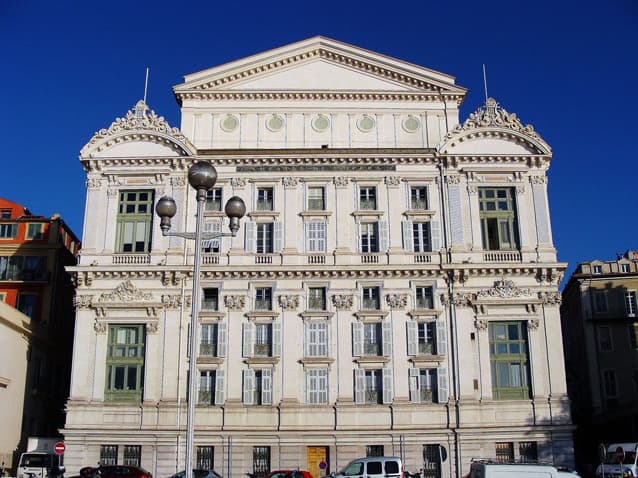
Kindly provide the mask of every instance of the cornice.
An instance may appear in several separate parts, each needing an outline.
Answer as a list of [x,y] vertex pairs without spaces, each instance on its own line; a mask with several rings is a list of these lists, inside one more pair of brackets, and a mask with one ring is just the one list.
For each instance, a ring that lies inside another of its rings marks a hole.
[[186,100],[237,101],[269,101],[295,100],[318,101],[389,101],[412,102],[430,102],[453,101],[460,105],[464,99],[464,94],[443,92],[424,93],[420,92],[394,92],[390,93],[346,91],[336,92],[305,92],[293,91],[289,92],[261,91],[252,92],[246,91],[192,91],[180,92],[174,94],[180,103]]

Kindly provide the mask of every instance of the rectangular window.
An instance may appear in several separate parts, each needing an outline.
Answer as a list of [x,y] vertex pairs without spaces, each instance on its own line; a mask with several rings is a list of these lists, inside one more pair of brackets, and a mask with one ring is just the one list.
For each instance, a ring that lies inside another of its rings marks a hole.
[[258,188],[257,193],[257,210],[264,211],[271,211],[274,209],[273,196],[273,188]]
[[46,280],[46,274],[47,260],[46,256],[25,256],[24,258],[22,274],[21,275],[21,279],[25,281],[39,281]]
[[17,224],[8,224],[4,223],[6,224],[0,224],[0,238],[14,238],[17,236],[18,226]]
[[498,399],[528,399],[530,394],[529,375],[529,364],[526,322],[520,321],[510,322],[489,322],[489,340],[493,398]]
[[434,309],[433,300],[433,288],[430,286],[416,286],[416,309]]
[[6,302],[6,293],[4,292],[0,292],[0,302]]
[[427,187],[425,186],[419,186],[417,187],[410,187],[410,196],[411,202],[410,207],[414,210],[428,210]]
[[519,456],[521,461],[526,462],[534,462],[538,461],[538,455],[537,442],[531,441],[525,442],[519,442]]
[[306,352],[308,356],[327,356],[328,348],[328,324],[324,321],[310,321],[306,323],[306,335],[307,343]]
[[617,398],[617,387],[616,374],[615,370],[603,370],[603,382],[605,397],[608,398]]
[[423,447],[423,467],[422,478],[439,478],[441,476],[441,461],[442,453],[441,446],[437,444],[425,444]]
[[383,349],[383,342],[382,325],[379,321],[375,323],[363,323],[363,351],[364,355],[373,356],[378,356],[382,355]]
[[260,254],[264,254],[273,253],[274,223],[259,223],[257,225],[256,252]]
[[124,445],[123,456],[123,464],[129,466],[134,466],[139,467],[141,463],[141,445]]
[[0,256],[0,280],[20,280],[22,273],[23,268],[24,256]]
[[202,324],[200,330],[200,341],[199,354],[202,356],[207,356],[212,357],[217,356],[218,324]]
[[383,379],[381,370],[365,370],[365,403],[372,404],[378,404],[383,403],[382,383]]
[[197,446],[196,459],[196,469],[203,470],[214,470],[214,446]]
[[306,233],[307,252],[326,252],[326,223],[323,221],[311,221],[305,223]]
[[362,292],[362,309],[369,310],[380,310],[380,291],[379,287],[363,287]]
[[116,251],[123,253],[146,253],[150,252],[151,246],[151,242],[153,199],[153,191],[121,191],[119,194],[119,201],[117,219],[117,243]]
[[491,250],[511,250],[518,249],[518,230],[514,188],[479,188],[479,208],[484,249]]
[[636,317],[636,291],[625,291],[625,306],[628,317]]
[[207,191],[206,195],[205,210],[208,211],[222,211],[222,188],[212,188]]
[[622,273],[629,273],[630,271],[630,265],[625,263],[620,265],[620,269]]
[[145,343],[145,326],[141,324],[132,325],[109,325],[106,367],[106,375],[105,400],[110,401],[140,401],[142,397]]
[[255,290],[255,310],[263,310],[268,311],[272,310],[272,288],[268,287],[256,287]]
[[204,288],[202,292],[201,307],[202,311],[219,311],[218,297],[219,293],[217,288]]
[[316,186],[308,187],[308,210],[325,210],[324,187]]
[[42,233],[43,229],[43,224],[41,223],[29,223],[27,227],[27,234],[26,239],[42,239],[43,235]]
[[99,460],[100,465],[116,465],[118,458],[118,445],[100,445],[100,462]]
[[633,323],[628,325],[628,330],[630,342],[630,346],[633,350],[638,348],[638,323]]
[[[217,237],[210,239],[203,239],[202,244],[202,253],[221,253],[221,237]],[[217,221],[208,221],[204,223],[204,234],[220,234],[222,231],[222,225],[221,221],[215,220]]]
[[374,253],[379,252],[379,246],[378,223],[374,222],[375,223],[364,223],[360,224],[360,241],[361,253]]
[[10,219],[11,217],[11,210],[9,209],[1,209],[0,212],[0,219]]
[[598,274],[596,275],[602,274],[602,266],[600,265],[594,265],[593,268],[593,274]]
[[603,290],[596,290],[593,292],[595,313],[604,313],[608,311],[607,296],[607,292]]
[[376,189],[373,185],[369,187],[360,187],[359,192],[359,210],[376,210],[377,206],[376,195]]
[[308,310],[315,310],[326,311],[326,287],[310,287],[308,290]]
[[213,370],[201,370],[200,373],[200,377],[197,403],[204,405],[213,405],[215,400],[215,390],[216,372]]
[[308,404],[319,405],[328,404],[328,368],[318,368],[316,369],[312,368],[306,370],[306,379],[307,401]]
[[19,293],[17,299],[17,305],[16,307],[19,311],[33,319],[35,318],[35,312],[37,297],[35,294],[31,294]]
[[496,461],[503,463],[512,463],[514,460],[514,447],[512,442],[495,442],[496,456]]
[[436,322],[423,322],[417,324],[418,342],[418,355],[423,355],[437,354],[436,345]]
[[412,227],[413,229],[413,252],[428,252],[432,250],[430,238],[430,225],[429,221],[424,223],[413,223]]
[[382,445],[367,445],[366,448],[366,457],[380,457],[384,456],[384,446]]
[[272,356],[272,324],[255,324],[255,332],[254,355],[257,356],[268,357]]
[[253,448],[253,478],[263,478],[270,470],[270,446],[258,446]]
[[412,401],[419,403],[434,403],[438,401],[438,378],[437,369],[432,369],[424,368],[415,370],[416,374],[410,369],[410,380],[414,383],[410,383],[411,393],[416,393],[419,397],[411,397]]
[[597,328],[598,336],[599,350],[605,352],[613,350],[611,331],[610,327],[606,326],[600,326]]

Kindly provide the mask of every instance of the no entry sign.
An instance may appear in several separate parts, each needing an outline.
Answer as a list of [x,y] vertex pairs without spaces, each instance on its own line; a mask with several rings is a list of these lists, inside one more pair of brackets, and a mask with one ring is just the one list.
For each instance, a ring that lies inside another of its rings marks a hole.
[[65,444],[62,442],[56,442],[54,446],[54,452],[59,455],[60,455],[64,454],[65,450]]

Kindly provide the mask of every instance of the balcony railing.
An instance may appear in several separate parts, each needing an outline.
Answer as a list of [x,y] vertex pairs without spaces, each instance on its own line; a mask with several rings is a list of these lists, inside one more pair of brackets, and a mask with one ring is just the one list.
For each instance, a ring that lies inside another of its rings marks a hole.
[[377,254],[361,254],[361,262],[364,264],[378,264],[379,262],[379,255]]
[[308,258],[308,264],[325,264],[326,262],[326,256],[323,254],[313,254],[307,256]]
[[216,344],[212,343],[200,343],[199,351],[201,356],[215,357],[217,354],[217,348]]
[[203,254],[202,255],[202,264],[207,265],[218,265],[220,262],[220,258],[219,254],[209,253],[205,253]]
[[364,353],[364,355],[369,356],[380,356],[382,353],[382,347],[380,343],[376,342],[374,343],[364,343],[363,349]]
[[520,251],[491,251],[484,253],[484,260],[490,262],[519,262],[522,260]]
[[254,355],[257,356],[267,357],[271,356],[271,344],[267,343],[255,343],[254,348]]
[[273,257],[272,255],[264,254],[257,254],[255,257],[255,263],[258,264],[272,264],[273,262]]
[[150,254],[113,254],[113,264],[150,264]]
[[418,353],[424,355],[429,355],[433,354],[433,344],[429,343],[419,343],[418,346]]
[[431,263],[432,261],[432,254],[431,252],[427,252],[425,253],[415,253],[414,256],[414,262],[417,263]]

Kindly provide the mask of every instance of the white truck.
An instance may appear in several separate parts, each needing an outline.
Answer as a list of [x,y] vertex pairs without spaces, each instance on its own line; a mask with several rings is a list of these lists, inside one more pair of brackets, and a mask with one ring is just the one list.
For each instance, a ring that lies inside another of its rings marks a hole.
[[603,463],[597,467],[596,474],[596,478],[613,478],[634,477],[638,476],[638,467],[636,462],[637,458],[638,442],[625,442],[623,443],[612,443],[606,447],[606,452]]
[[54,449],[55,444],[62,441],[62,438],[37,437],[29,437],[27,441],[27,451],[21,454],[17,469],[17,478],[62,478],[65,469],[62,465],[62,455],[55,454]]

